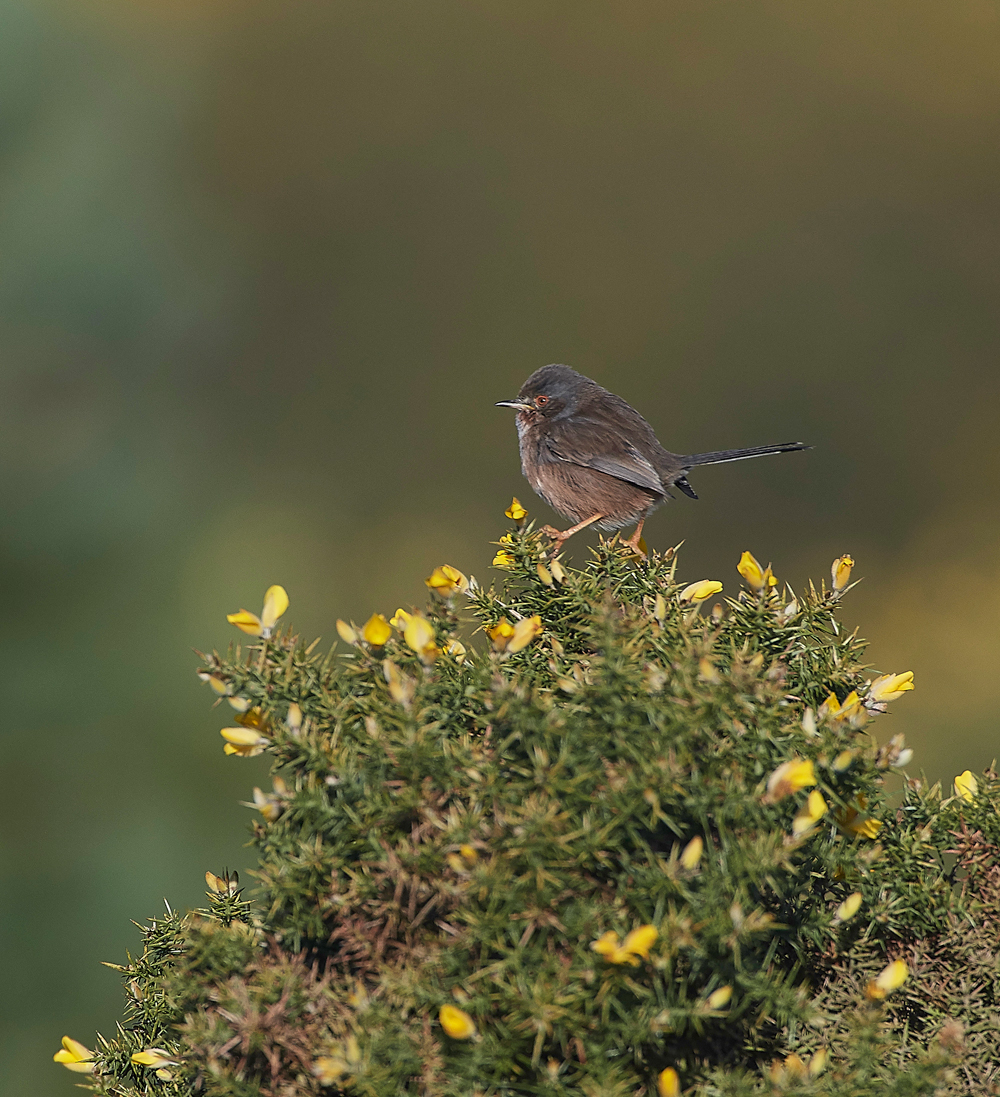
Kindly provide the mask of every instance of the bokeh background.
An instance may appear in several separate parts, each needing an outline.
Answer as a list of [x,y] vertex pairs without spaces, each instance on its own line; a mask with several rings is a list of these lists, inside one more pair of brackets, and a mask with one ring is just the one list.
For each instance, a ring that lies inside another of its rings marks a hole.
[[541,363],[564,360],[632,401],[678,452],[805,438],[814,452],[698,472],[699,503],[682,498],[655,514],[646,536],[659,549],[684,539],[680,576],[738,582],[734,563],[747,547],[795,586],[851,551],[865,580],[845,605],[881,670],[915,670],[917,686],[877,731],[903,731],[933,778],[984,767],[999,750],[1000,397],[1000,10],[992,0],[841,0],[822,2],[444,0],[0,0],[0,534],[3,757],[0,1094],[68,1095],[75,1078],[50,1061],[63,1032],[89,1043],[121,1015],[117,977],[97,962],[120,959],[138,937],[128,920],[203,902],[203,871],[250,867],[244,800],[267,766],[223,756],[217,729],[229,721],[194,677],[194,649],[228,644],[227,610],[258,609],[267,584],[284,583],[299,630],[333,640],[333,621],[420,600],[429,569],[447,561],[484,579],[512,492],[550,521],[521,478],[511,413],[492,407]]

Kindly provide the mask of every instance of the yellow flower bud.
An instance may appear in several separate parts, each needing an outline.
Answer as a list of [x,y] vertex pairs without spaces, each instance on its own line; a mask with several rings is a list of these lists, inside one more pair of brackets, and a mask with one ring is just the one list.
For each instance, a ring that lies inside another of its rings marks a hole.
[[849,584],[852,569],[855,563],[852,557],[847,554],[838,558],[833,562],[831,570],[833,590],[838,593],[842,591]]
[[703,580],[688,585],[680,592],[679,601],[690,601],[694,603],[700,603],[722,591],[723,587],[722,582],[711,580]]
[[886,966],[874,982],[869,983],[865,993],[870,1000],[879,1000],[884,998],[890,993],[901,987],[908,977],[909,973],[907,964],[902,960],[896,960]]
[[861,892],[855,892],[846,898],[838,907],[835,913],[834,919],[835,923],[840,923],[848,921],[856,915],[861,906],[863,898]]
[[263,735],[254,727],[241,727],[222,728],[220,733],[226,741],[224,748],[225,754],[237,754],[244,757],[253,757],[260,754],[270,743],[270,739]]
[[737,566],[737,570],[750,587],[757,591],[765,587],[766,580],[764,570],[754,556],[748,551],[744,551]]
[[416,687],[415,680],[402,673],[396,665],[389,660],[385,660],[383,664],[383,671],[388,687],[389,694],[393,701],[407,708],[413,699]]
[[800,1056],[793,1052],[786,1056],[784,1062],[784,1066],[786,1077],[791,1080],[803,1080],[807,1075],[807,1068]]
[[703,853],[704,843],[702,837],[697,835],[689,841],[680,855],[680,864],[686,870],[690,871],[696,868],[700,862]]
[[515,653],[525,648],[542,633],[541,619],[537,614],[531,617],[519,620],[513,628],[512,634],[506,645],[506,652]]
[[811,1078],[816,1078],[824,1072],[827,1066],[829,1057],[826,1048],[819,1048],[810,1059],[808,1067],[808,1073]]
[[779,800],[796,791],[813,786],[817,783],[812,760],[796,758],[781,764],[771,775],[768,780],[767,789],[768,798],[773,801]]
[[373,614],[364,625],[362,631],[362,638],[373,647],[383,647],[392,634],[392,629],[383,614]]
[[966,770],[954,779],[954,785],[955,795],[964,801],[969,802],[973,802],[978,794],[978,783],[976,777],[972,774],[970,770]]
[[506,517],[520,523],[527,515],[527,511],[520,502],[517,497],[513,497],[511,505],[504,512]]
[[461,664],[465,661],[467,654],[467,648],[459,641],[452,638],[445,647],[445,653],[453,657],[455,661]]
[[439,1020],[446,1034],[453,1039],[464,1040],[471,1038],[476,1034],[476,1026],[471,1016],[457,1007],[447,1003],[439,1010]]
[[550,564],[550,569],[552,576],[556,583],[561,584],[565,581],[566,573],[558,559],[553,559]]
[[726,1007],[730,1003],[732,996],[732,986],[726,985],[711,993],[706,1000],[707,1007],[711,1010],[720,1010]]
[[224,696],[228,691],[228,686],[226,682],[219,678],[206,672],[199,672],[198,677],[209,684],[213,691],[220,696]]
[[658,1097],[680,1097],[680,1085],[678,1073],[674,1068],[668,1067],[661,1071],[657,1078],[657,1091]]
[[845,772],[851,765],[855,756],[855,752],[851,750],[843,750],[836,755],[833,761],[832,766],[835,772]]
[[340,637],[344,642],[352,645],[357,643],[359,638],[356,629],[341,619],[336,619],[336,629]]
[[134,1064],[149,1067],[156,1069],[177,1064],[177,1060],[170,1055],[166,1050],[153,1047],[132,1054],[130,1061]]

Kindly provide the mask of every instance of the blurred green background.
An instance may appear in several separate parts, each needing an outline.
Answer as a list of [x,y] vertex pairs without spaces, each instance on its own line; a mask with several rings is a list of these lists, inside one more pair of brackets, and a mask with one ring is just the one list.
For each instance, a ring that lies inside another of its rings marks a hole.
[[138,938],[128,919],[201,903],[205,869],[247,868],[245,799],[267,765],[223,757],[218,729],[229,721],[194,677],[194,647],[224,646],[235,634],[223,617],[281,581],[291,594],[290,621],[309,637],[334,638],[333,621],[423,599],[423,576],[445,561],[485,579],[512,492],[544,521],[553,517],[521,480],[512,413],[492,407],[540,364],[563,360],[632,401],[678,452],[805,438],[814,452],[699,472],[697,504],[682,498],[655,514],[646,537],[658,549],[685,539],[680,576],[720,578],[735,593],[739,552],[748,547],[793,585],[826,574],[834,556],[851,551],[865,580],[845,605],[881,670],[915,670],[917,689],[878,725],[879,736],[904,730],[929,774],[947,779],[998,754],[1000,275],[1000,10],[992,0],[600,2],[390,0],[0,0],[0,564],[2,568],[4,796],[0,1094],[68,1095],[75,1078],[50,1061],[64,1032],[89,1044],[121,1014],[117,978],[97,961],[121,959]]

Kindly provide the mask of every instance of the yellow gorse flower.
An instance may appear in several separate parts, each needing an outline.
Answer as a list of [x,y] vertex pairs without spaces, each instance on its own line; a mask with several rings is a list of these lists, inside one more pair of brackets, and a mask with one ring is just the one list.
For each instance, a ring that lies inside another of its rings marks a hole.
[[976,778],[970,770],[966,770],[954,779],[954,788],[956,796],[966,802],[973,802],[978,794],[978,782]]
[[752,589],[759,590],[775,586],[777,581],[772,572],[770,565],[764,570],[754,556],[748,551],[744,551],[737,566],[738,572]]
[[[853,806],[836,812],[836,818],[839,825],[850,833],[858,837],[863,837],[870,840],[875,840],[883,824],[878,820],[873,818],[862,818],[859,810]],[[859,804],[859,808],[864,808],[863,798]]]
[[662,1070],[657,1077],[657,1093],[658,1097],[679,1097],[680,1093],[680,1085],[678,1073],[674,1068],[669,1067]]
[[62,1048],[54,1054],[53,1060],[63,1065],[71,1071],[79,1073],[93,1073],[95,1067],[94,1060],[94,1053],[79,1042],[65,1035],[62,1039]]
[[285,589],[279,585],[272,585],[265,593],[263,608],[260,617],[241,608],[237,613],[227,615],[227,620],[246,633],[254,636],[269,637],[274,626],[278,620],[286,611],[289,605],[289,600]]
[[413,614],[409,618],[403,631],[404,640],[411,649],[423,657],[435,650],[435,635],[432,623],[420,614]]
[[610,962],[616,964],[629,964],[636,967],[639,963],[639,958],[648,958],[649,950],[658,937],[658,931],[654,926],[647,924],[638,927],[625,936],[624,941],[620,942],[617,933],[608,930],[590,945],[591,949],[603,956]]
[[829,808],[820,791],[814,789],[810,793],[805,804],[795,816],[793,822],[793,835],[799,837],[807,834],[824,815]]
[[722,591],[723,587],[722,582],[711,580],[703,580],[688,585],[679,594],[679,601],[690,601],[694,603],[700,603]]
[[868,715],[857,692],[853,691],[840,703],[834,694],[830,693],[818,710],[819,719],[829,719],[839,722],[849,722],[856,726],[860,726],[867,722]]
[[850,582],[851,573],[855,563],[854,559],[849,555],[844,555],[834,560],[831,568],[832,584],[834,592],[838,593],[844,590]]
[[349,1073],[349,1067],[343,1059],[335,1056],[320,1056],[312,1063],[311,1070],[322,1086],[332,1086]]
[[373,647],[382,647],[392,635],[392,628],[383,614],[373,614],[362,628],[362,638]]
[[457,592],[463,592],[469,590],[469,582],[466,576],[455,568],[447,564],[435,568],[430,576],[425,580],[425,584],[433,591],[444,596],[449,596]]
[[392,627],[401,633],[405,630],[406,625],[411,618],[411,614],[399,607],[389,622]]
[[525,648],[540,635],[543,629],[540,616],[536,615],[527,618],[523,618],[514,625],[512,633],[506,644],[506,652],[515,653]]
[[850,824],[848,829],[858,836],[871,840],[875,840],[882,826],[882,822],[873,818],[868,819]]
[[914,689],[914,675],[911,670],[903,673],[883,675],[872,682],[866,698],[866,702],[877,705],[898,699],[906,692]]
[[492,561],[492,566],[507,570],[512,569],[516,563],[515,557],[510,553],[504,550],[499,550],[495,555]]
[[457,640],[451,639],[444,648],[445,653],[451,656],[460,664],[465,661],[467,654],[467,650],[464,644]]
[[875,980],[869,983],[866,989],[866,996],[871,1000],[881,1000],[904,984],[909,974],[908,965],[902,960],[896,960],[887,965]]
[[265,793],[258,787],[253,788],[253,801],[249,803],[244,802],[244,806],[252,807],[258,810],[267,822],[274,822],[283,813],[285,802],[289,797],[289,790],[285,781],[280,776],[276,776],[272,779],[273,785],[273,792]]
[[495,647],[502,651],[506,646],[507,642],[514,633],[514,626],[505,618],[501,618],[496,625],[491,628],[485,630]]
[[270,744],[271,740],[254,727],[240,727],[221,728],[220,734],[226,741],[224,752],[231,755],[235,754],[245,757],[253,757],[259,755]]
[[441,1007],[439,1013],[439,1021],[446,1034],[453,1039],[460,1040],[465,1040],[475,1036],[477,1029],[472,1017],[466,1012],[457,1007],[447,1003]]
[[506,517],[516,522],[521,522],[527,515],[527,511],[520,502],[516,496],[514,496],[510,505],[504,512]]
[[813,786],[817,783],[813,762],[807,759],[796,758],[782,764],[770,775],[767,785],[767,793],[770,800],[777,801],[796,791]]

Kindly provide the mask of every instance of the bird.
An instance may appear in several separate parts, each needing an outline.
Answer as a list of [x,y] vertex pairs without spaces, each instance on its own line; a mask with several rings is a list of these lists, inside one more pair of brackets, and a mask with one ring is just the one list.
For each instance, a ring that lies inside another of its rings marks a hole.
[[515,409],[522,471],[536,493],[572,525],[563,531],[547,525],[541,530],[553,539],[556,551],[574,534],[590,526],[611,532],[636,523],[635,533],[623,542],[639,556],[645,555],[640,547],[643,525],[650,512],[671,497],[672,486],[693,499],[699,498],[686,477],[695,467],[813,448],[806,443],[795,442],[683,455],[664,450],[649,423],[628,402],[564,364],[549,364],[535,371],[524,383],[515,399],[497,401],[495,406]]

